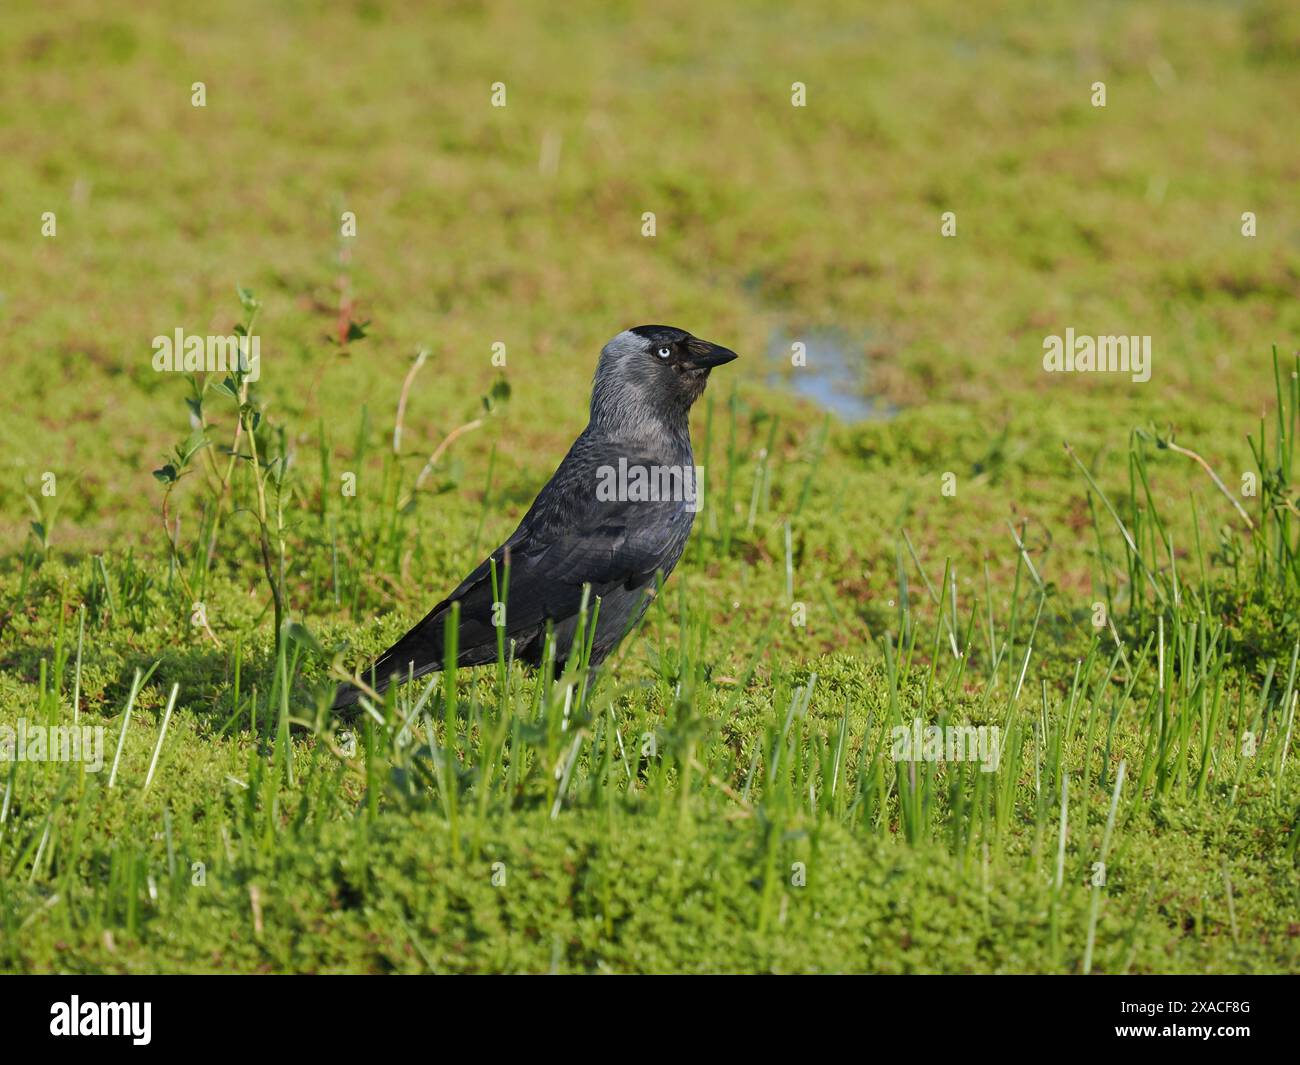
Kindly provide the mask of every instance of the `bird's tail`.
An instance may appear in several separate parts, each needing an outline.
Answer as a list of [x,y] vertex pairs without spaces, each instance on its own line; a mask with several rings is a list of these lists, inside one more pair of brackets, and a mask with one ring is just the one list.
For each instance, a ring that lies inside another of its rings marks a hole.
[[[489,577],[490,560],[483,563],[446,599],[439,603],[398,641],[381,655],[364,674],[376,691],[382,693],[393,683],[402,683],[441,669],[445,663],[445,633],[449,612],[459,602],[459,624],[457,638],[457,665],[462,666],[480,665],[495,660],[497,653],[498,629],[494,623],[495,611],[494,595]],[[357,702],[363,691],[351,684],[344,686],[335,699],[334,710],[345,709]]]
[[[438,619],[436,643],[430,642],[427,634],[414,629],[380,657],[372,667],[363,673],[366,683],[381,695],[393,684],[401,684],[444,669],[445,663],[442,634],[442,619]],[[457,667],[479,666],[496,661],[498,652],[495,643],[481,642],[459,650]],[[337,694],[332,707],[335,711],[344,710],[354,705],[366,691],[352,684],[344,684]]]
[[[441,669],[444,664],[444,612],[435,611],[425,618],[378,658],[374,665],[362,675],[374,690],[381,694],[393,683],[403,683]],[[353,684],[345,684],[338,693],[333,704],[333,711],[343,710],[355,704],[365,691]]]

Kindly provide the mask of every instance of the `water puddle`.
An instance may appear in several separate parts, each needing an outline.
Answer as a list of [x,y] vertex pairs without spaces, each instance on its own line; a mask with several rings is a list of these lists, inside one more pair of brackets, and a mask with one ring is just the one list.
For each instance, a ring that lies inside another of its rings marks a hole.
[[[769,362],[780,367],[769,374],[767,382],[770,386],[808,399],[847,422],[890,419],[897,414],[897,408],[881,399],[865,394],[864,390],[868,385],[864,368],[863,345],[853,340],[847,332],[835,329],[811,329],[795,334],[778,329],[770,335],[767,350]],[[796,341],[804,345],[805,366],[795,366],[790,363]]]

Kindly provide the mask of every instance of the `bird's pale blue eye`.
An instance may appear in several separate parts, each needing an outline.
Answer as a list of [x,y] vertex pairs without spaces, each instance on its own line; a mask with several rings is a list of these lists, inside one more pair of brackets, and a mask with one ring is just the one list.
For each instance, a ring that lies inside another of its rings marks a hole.
[[661,359],[665,359],[669,358],[671,353],[670,348],[666,347],[661,347],[657,353]]

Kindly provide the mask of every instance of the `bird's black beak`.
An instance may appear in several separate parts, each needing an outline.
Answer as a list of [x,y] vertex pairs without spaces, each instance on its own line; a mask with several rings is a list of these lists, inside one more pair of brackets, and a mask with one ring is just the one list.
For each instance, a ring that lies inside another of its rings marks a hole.
[[682,368],[689,370],[708,370],[728,363],[738,358],[737,353],[727,348],[692,337],[686,344],[688,355],[681,363]]

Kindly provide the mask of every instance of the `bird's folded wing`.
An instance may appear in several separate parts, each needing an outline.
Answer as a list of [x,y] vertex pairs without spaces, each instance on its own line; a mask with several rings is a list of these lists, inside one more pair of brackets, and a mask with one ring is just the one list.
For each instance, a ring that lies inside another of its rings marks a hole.
[[491,558],[496,560],[498,590],[505,586],[505,559],[509,558],[508,586],[506,590],[508,629],[513,630],[571,616],[580,609],[583,585],[589,583],[595,596],[617,587],[632,589],[652,584],[656,572],[677,556],[690,530],[690,516],[679,502],[620,502],[605,504],[598,516],[599,524],[572,528],[544,539],[539,535],[525,536],[515,543],[515,536],[495,552],[450,595],[442,606],[460,600],[462,625],[491,610]]
[[[682,501],[599,500],[593,482],[569,468],[568,476],[553,478],[514,533],[374,664],[375,675],[383,679],[388,672],[404,673],[412,664],[417,675],[444,664],[443,634],[452,602],[459,602],[458,657],[462,664],[491,659],[498,637],[496,597],[504,591],[506,636],[515,637],[537,632],[549,621],[558,622],[580,612],[584,584],[591,584],[591,596],[601,596],[616,588],[636,589],[653,585],[656,571],[669,568],[678,557],[691,528],[692,515]],[[496,591],[492,579],[493,562],[496,567]]]

